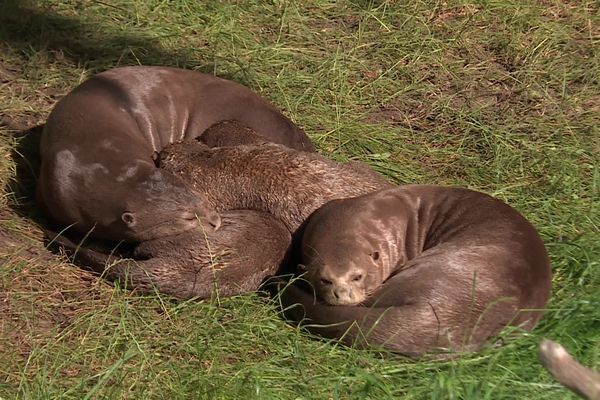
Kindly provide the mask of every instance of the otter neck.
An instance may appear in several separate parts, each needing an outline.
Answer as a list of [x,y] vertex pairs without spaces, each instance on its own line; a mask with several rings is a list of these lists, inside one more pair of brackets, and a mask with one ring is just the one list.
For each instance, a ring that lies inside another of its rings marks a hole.
[[230,149],[237,153],[236,157],[242,155],[235,163],[228,162],[228,152],[223,149],[215,156],[215,160],[198,167],[195,175],[194,184],[197,190],[201,191],[216,210],[221,211],[241,209],[246,209],[265,212],[269,213],[278,219],[292,232],[298,228],[304,219],[322,203],[314,206],[300,199],[291,196],[293,189],[289,183],[282,183],[282,179],[272,174],[265,174],[265,170],[257,159],[251,159],[252,155],[237,149]]
[[[374,241],[374,248],[379,252],[382,280],[384,281],[405,264],[409,260],[406,237],[408,233],[410,222],[406,220],[400,220],[394,224],[395,229],[389,229],[382,231],[386,233],[385,238],[377,237]],[[381,230],[374,229],[373,232],[381,232]]]
[[427,225],[423,219],[428,219],[428,215],[421,210],[422,205],[420,199],[415,200],[404,196],[397,197],[395,196],[388,199],[391,203],[389,209],[395,210],[388,214],[383,224],[394,228],[379,230],[386,232],[388,236],[380,244],[382,248],[381,255],[384,268],[384,279],[390,276],[396,271],[401,269],[410,260],[416,257],[423,252],[426,240]]
[[397,214],[403,218],[402,244],[403,258],[399,260],[398,269],[405,263],[420,255],[426,248],[429,228],[431,224],[432,216],[436,215],[435,209],[431,209],[431,206],[423,202],[421,198],[412,198],[408,196],[401,196],[402,201],[401,206],[406,212]]
[[281,221],[293,233],[313,211],[328,201],[335,199],[358,196],[387,186],[378,181],[374,183],[372,175],[367,175],[315,154],[305,153],[270,144],[258,146],[244,146],[226,147],[211,149],[202,154],[202,158],[190,166],[185,167],[185,180],[192,182],[196,188],[204,194],[218,211],[236,209],[250,209],[269,213]]

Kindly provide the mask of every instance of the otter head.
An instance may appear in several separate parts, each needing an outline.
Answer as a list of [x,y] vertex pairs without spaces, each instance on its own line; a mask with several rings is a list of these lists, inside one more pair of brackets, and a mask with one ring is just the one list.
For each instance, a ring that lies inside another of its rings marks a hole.
[[305,278],[310,282],[319,298],[332,305],[352,305],[361,303],[382,284],[388,275],[384,266],[387,259],[383,253],[379,238],[363,225],[363,218],[347,206],[346,200],[335,200],[324,205],[311,216],[302,237],[301,248],[301,263],[298,267],[300,272],[305,272]]
[[185,183],[174,175],[161,169],[153,168],[143,180],[138,180],[123,197],[125,201],[115,228],[126,240],[139,241],[144,241],[180,233],[199,226],[203,229],[217,230],[222,222],[219,215],[204,196]]
[[364,302],[383,282],[382,271],[379,252],[364,248],[357,242],[343,241],[329,244],[337,247],[320,250],[313,248],[307,249],[303,247],[303,264],[298,265],[299,271],[305,273],[305,277],[310,283],[320,299],[331,305],[354,305]]
[[[64,149],[45,160],[47,168],[42,168],[41,177],[38,182],[36,197],[43,208],[56,222],[71,226],[80,233],[89,234],[95,238],[111,240],[142,241],[179,233],[201,225],[208,229],[217,229],[220,224],[219,216],[204,196],[197,192],[174,174],[157,168],[150,158],[138,158],[134,151],[126,162],[118,158],[112,159],[104,154],[99,157],[75,150]],[[120,150],[116,153],[121,157]]]

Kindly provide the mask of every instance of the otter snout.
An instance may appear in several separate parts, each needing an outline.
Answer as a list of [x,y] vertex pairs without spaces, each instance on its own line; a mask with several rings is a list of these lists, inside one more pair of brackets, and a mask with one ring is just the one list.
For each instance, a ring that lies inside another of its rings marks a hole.
[[221,217],[219,214],[208,200],[204,194],[192,188],[188,194],[190,197],[187,202],[184,203],[186,208],[184,212],[185,216],[184,219],[195,220],[196,224],[208,229],[214,230],[218,230],[222,224]]
[[203,207],[197,209],[193,211],[186,211],[182,213],[181,218],[184,220],[188,220],[194,226],[201,225],[205,227],[216,231],[221,227],[222,221],[220,216],[217,211]]
[[218,230],[220,227],[222,223],[221,217],[220,216],[216,210],[206,210],[204,213],[206,221],[214,230]]
[[352,287],[337,287],[332,290],[332,295],[333,299],[332,304],[339,305],[351,305],[358,304],[361,300],[356,294]]

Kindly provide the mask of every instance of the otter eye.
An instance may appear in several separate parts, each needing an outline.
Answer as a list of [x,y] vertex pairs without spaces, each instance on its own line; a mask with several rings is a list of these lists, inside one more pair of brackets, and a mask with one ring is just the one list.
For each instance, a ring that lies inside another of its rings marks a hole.
[[375,261],[379,259],[379,252],[377,251],[374,252],[369,255],[371,256],[374,261],[375,259]]
[[320,279],[321,284],[326,285],[331,285],[332,283],[332,281],[327,279],[321,278],[323,279]]
[[361,280],[363,277],[363,275],[361,274],[359,274],[352,277],[352,281],[356,282]]
[[124,212],[121,216],[122,221],[126,224],[130,226],[136,225],[135,224],[135,218],[133,213],[129,212]]

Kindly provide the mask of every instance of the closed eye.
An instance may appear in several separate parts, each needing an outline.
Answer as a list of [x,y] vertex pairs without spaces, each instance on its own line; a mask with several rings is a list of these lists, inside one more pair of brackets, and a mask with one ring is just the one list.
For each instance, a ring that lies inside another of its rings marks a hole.
[[332,283],[332,281],[327,279],[321,278],[323,279],[320,279],[321,284],[326,285],[331,285]]
[[361,280],[362,280],[363,276],[362,274],[357,274],[359,275],[356,275],[352,277],[352,281],[357,282]]

